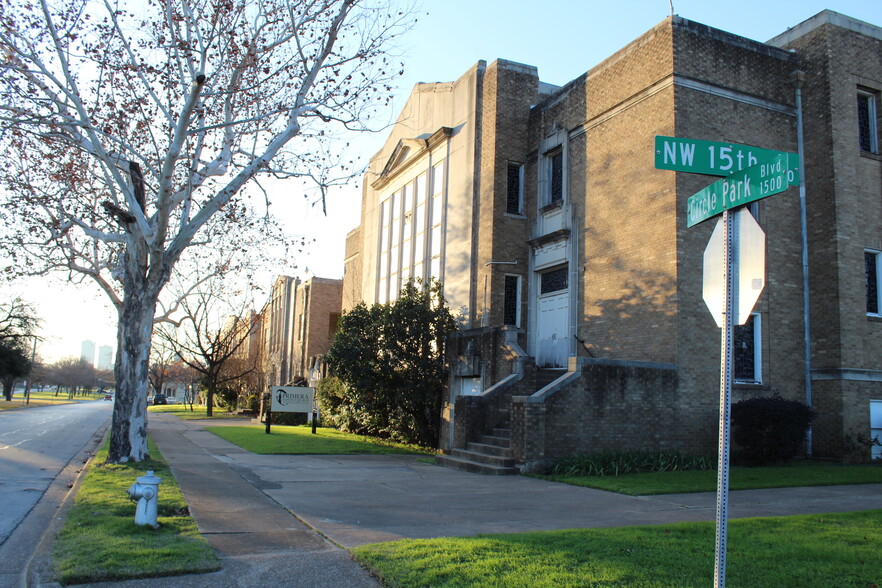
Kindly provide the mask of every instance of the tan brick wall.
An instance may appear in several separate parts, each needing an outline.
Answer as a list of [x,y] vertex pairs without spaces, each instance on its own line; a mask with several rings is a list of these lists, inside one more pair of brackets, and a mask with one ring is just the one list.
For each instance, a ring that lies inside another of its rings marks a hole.
[[796,50],[800,66],[807,73],[804,93],[811,299],[813,396],[817,417],[814,435],[817,455],[824,456],[866,457],[868,450],[855,444],[858,436],[869,437],[869,400],[882,398],[882,320],[865,315],[864,248],[882,250],[882,157],[861,153],[858,145],[856,100],[858,87],[882,94],[882,40],[827,24],[819,27],[788,45]]
[[316,357],[327,352],[332,339],[332,323],[341,313],[343,281],[315,277],[299,285],[295,314],[293,339],[292,376],[308,379],[310,370]]

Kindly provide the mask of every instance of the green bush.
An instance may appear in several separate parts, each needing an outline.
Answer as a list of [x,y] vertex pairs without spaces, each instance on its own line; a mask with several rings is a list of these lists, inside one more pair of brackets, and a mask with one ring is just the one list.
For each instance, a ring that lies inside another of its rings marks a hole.
[[335,426],[350,432],[392,439],[399,442],[435,447],[438,441],[443,388],[448,376],[444,357],[444,341],[457,328],[455,320],[444,300],[440,283],[434,281],[425,287],[418,281],[410,280],[394,302],[369,306],[362,303],[346,312],[340,319],[334,341],[325,357],[331,373],[344,384],[333,389],[322,402],[326,415]]
[[760,397],[741,401],[733,405],[731,415],[732,422],[733,460],[736,464],[751,466],[771,464],[790,461],[803,450],[806,434],[811,425],[814,415],[811,409],[802,403],[781,398]]
[[715,457],[694,456],[679,452],[647,451],[640,452],[607,451],[587,454],[580,454],[559,458],[552,464],[550,475],[573,476],[615,476],[633,473],[682,471],[689,470],[710,470],[716,468],[717,461]]

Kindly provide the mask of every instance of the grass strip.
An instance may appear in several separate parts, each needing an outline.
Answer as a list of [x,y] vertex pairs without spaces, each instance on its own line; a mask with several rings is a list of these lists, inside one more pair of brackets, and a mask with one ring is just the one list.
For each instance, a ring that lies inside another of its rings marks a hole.
[[[844,485],[882,483],[882,467],[878,464],[847,464],[803,461],[785,465],[747,468],[734,466],[730,471],[730,490],[829,485]],[[637,496],[646,495],[716,491],[717,470],[694,471],[685,471],[626,474],[618,476],[534,476],[542,479]]]
[[[53,548],[53,568],[61,584],[71,584],[208,572],[220,569],[221,565],[214,551],[200,534],[193,519],[189,516],[187,504],[158,448],[150,441],[149,448],[151,458],[139,463],[107,464],[107,441],[97,454],[83,481]],[[130,500],[126,491],[148,469],[163,479],[159,489],[158,517],[159,529],[136,525],[134,521],[135,504]]]
[[[543,587],[685,587],[708,586],[713,584],[715,531],[713,523],[679,523],[670,525],[558,531],[472,537],[408,540],[362,546],[352,550],[356,559],[377,575],[387,587],[501,587],[520,586]],[[864,587],[882,584],[882,563],[878,556],[878,547],[882,542],[882,509],[862,512],[732,520],[728,525],[727,578],[731,586],[765,588],[771,586],[830,587]]]
[[265,427],[261,425],[205,427],[210,432],[248,451],[258,454],[323,455],[347,455],[370,454],[380,455],[393,454],[433,454],[434,451],[419,446],[402,444],[380,439],[342,432],[334,429],[318,427],[315,436],[311,432],[311,426],[290,426],[272,425],[270,435],[265,434]]
[[240,418],[215,407],[211,418],[207,414],[207,408],[203,405],[193,405],[193,410],[190,409],[190,405],[186,404],[175,404],[173,405],[152,405],[148,406],[148,411],[155,413],[170,413],[181,418],[186,420],[207,419],[223,419]]

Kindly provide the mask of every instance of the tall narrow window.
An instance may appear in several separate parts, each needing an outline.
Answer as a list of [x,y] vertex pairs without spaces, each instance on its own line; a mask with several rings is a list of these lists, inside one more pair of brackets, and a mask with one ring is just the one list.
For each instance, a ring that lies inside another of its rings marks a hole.
[[558,149],[548,155],[549,166],[549,203],[553,203],[562,200],[563,196],[563,154],[562,149]]
[[858,128],[859,134],[859,142],[861,151],[872,153],[878,153],[877,114],[877,96],[871,92],[859,91],[857,95]]
[[510,214],[522,214],[522,200],[523,166],[515,163],[509,163],[507,174],[507,193],[506,212]]
[[871,458],[874,460],[882,459],[882,400],[870,400],[870,439],[878,441],[880,445],[874,444],[871,450]]
[[519,326],[520,293],[520,276],[514,275],[505,275],[503,309],[503,323],[507,325]]
[[733,356],[734,370],[733,374],[736,381],[747,383],[758,383],[762,382],[761,369],[761,345],[760,316],[753,313],[744,325],[736,325],[733,334],[734,351]]
[[880,315],[880,276],[882,276],[882,272],[880,272],[880,265],[882,265],[882,253],[875,251],[864,251],[865,263],[866,291],[866,310],[867,314]]

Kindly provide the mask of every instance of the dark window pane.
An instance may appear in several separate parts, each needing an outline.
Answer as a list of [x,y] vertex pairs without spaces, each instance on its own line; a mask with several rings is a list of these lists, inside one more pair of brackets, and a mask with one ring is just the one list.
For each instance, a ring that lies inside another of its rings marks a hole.
[[867,313],[879,314],[878,269],[877,261],[878,253],[870,252],[865,252],[866,297],[866,301]]
[[568,287],[568,271],[566,266],[542,274],[540,280],[540,293],[543,294],[564,290]]
[[735,325],[733,333],[734,351],[733,355],[734,369],[733,375],[736,380],[747,381],[753,381],[757,380],[755,370],[756,362],[755,335],[754,329],[755,317],[751,316],[745,325]]
[[550,202],[554,202],[562,200],[562,190],[563,186],[562,181],[562,172],[563,160],[561,151],[558,151],[551,156],[550,185],[551,183],[550,194]]
[[517,325],[518,286],[518,276],[505,276],[504,291],[503,313],[504,313],[503,321],[505,325]]
[[507,201],[506,212],[512,214],[518,214],[521,212],[520,195],[521,191],[520,180],[520,165],[514,164],[509,164],[507,178]]
[[873,151],[872,138],[872,124],[871,115],[876,115],[872,111],[872,97],[864,94],[859,94],[857,98],[859,133],[860,149],[864,151]]

